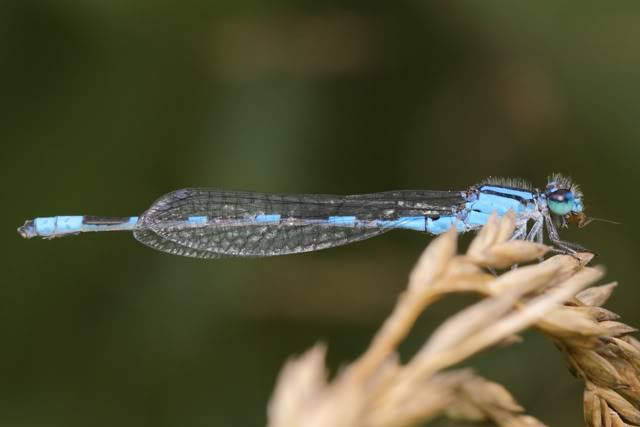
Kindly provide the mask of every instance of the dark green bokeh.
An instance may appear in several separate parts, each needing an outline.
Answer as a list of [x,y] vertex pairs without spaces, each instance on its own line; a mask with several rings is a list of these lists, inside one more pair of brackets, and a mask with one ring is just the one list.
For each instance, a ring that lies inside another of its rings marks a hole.
[[[0,426],[244,426],[265,424],[266,404],[280,367],[289,355],[300,353],[320,339],[329,343],[329,363],[333,369],[359,355],[393,304],[411,266],[428,239],[416,233],[401,232],[330,251],[272,259],[203,261],[170,256],[144,248],[125,233],[90,235],[53,241],[22,241],[14,231],[27,218],[58,214],[128,215],[141,213],[156,197],[179,187],[198,186],[284,192],[358,193],[400,188],[461,189],[489,175],[520,176],[543,186],[547,174],[557,170],[573,176],[584,187],[588,214],[622,221],[622,227],[601,223],[562,234],[598,251],[610,278],[622,283],[608,306],[639,326],[637,223],[640,145],[640,2],[561,2],[342,2],[120,1],[4,1],[0,15],[0,128],[2,132],[2,257],[4,269],[0,299],[2,320]],[[471,361],[481,375],[504,383],[531,413],[551,425],[580,426],[582,385],[567,372],[560,353],[534,333],[521,345],[488,353]],[[441,303],[426,315],[402,350],[405,359],[461,301]]]

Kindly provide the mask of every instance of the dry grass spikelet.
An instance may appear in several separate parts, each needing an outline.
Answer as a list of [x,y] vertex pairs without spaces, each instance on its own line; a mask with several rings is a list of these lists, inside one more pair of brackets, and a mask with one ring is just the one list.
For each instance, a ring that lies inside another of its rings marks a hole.
[[[585,420],[589,426],[640,425],[640,385],[638,372],[640,367],[640,343],[629,334],[636,330],[618,321],[617,315],[601,307],[611,293],[615,284],[587,288],[603,276],[602,268],[586,266],[592,257],[587,253],[575,257],[558,255],[536,263],[550,248],[536,243],[510,240],[514,227],[514,216],[509,214],[501,220],[494,216],[478,234],[465,255],[457,255],[457,235],[453,229],[434,240],[424,251],[410,275],[407,287],[363,355],[343,369],[333,380],[329,380],[325,364],[325,346],[317,345],[302,355],[287,362],[280,375],[268,408],[269,427],[399,427],[416,425],[442,415],[469,421],[490,421],[499,426],[544,426],[542,422],[528,415],[504,387],[481,377],[467,369],[451,368],[474,354],[500,344],[514,342],[517,334],[530,327],[535,327],[551,338],[566,356],[572,371],[585,382],[584,405]],[[460,292],[471,292],[483,295],[482,299],[452,316],[437,328],[414,356],[404,365],[398,361],[397,348],[410,331],[419,315],[438,299]],[[488,269],[505,271],[499,275],[489,274]]]
[[544,332],[551,337],[566,356],[572,372],[585,382],[584,401],[584,415],[586,424],[590,427],[611,426],[640,426],[640,344],[631,334],[637,329],[618,321],[618,315],[600,307],[607,300],[616,284],[611,283],[606,285],[589,288],[579,293],[561,309],[566,319],[570,317],[567,313],[573,313],[576,320],[575,325],[569,322],[559,325],[554,323],[542,325]]

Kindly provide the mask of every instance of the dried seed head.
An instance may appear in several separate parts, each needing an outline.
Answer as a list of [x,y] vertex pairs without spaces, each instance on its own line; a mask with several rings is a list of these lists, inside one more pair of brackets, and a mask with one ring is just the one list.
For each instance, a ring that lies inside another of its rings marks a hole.
[[611,408],[621,417],[627,422],[637,425],[640,424],[640,411],[636,408],[618,393],[608,388],[596,387],[594,391],[599,397],[607,402],[607,406]]
[[606,320],[599,323],[604,328],[606,332],[604,335],[615,337],[632,333],[637,331],[637,329],[620,322],[610,320]]
[[626,386],[627,382],[620,376],[613,365],[605,358],[600,355],[596,352],[591,350],[583,350],[581,349],[571,353],[570,356],[576,363],[591,382],[601,387],[605,387],[614,389],[618,389]]
[[467,256],[479,265],[500,269],[514,265],[529,262],[544,256],[549,250],[547,246],[527,241],[517,240],[507,240],[512,236],[515,225],[515,217],[513,212],[509,212],[500,222],[494,213],[472,242],[467,252]]
[[286,363],[279,376],[274,393],[268,407],[269,425],[282,426],[297,425],[296,420],[305,416],[304,411],[308,405],[324,393],[327,383],[327,373],[324,363],[326,348],[323,344],[318,344],[298,358],[292,358]]
[[602,414],[601,410],[602,408],[600,398],[593,392],[591,386],[584,389],[583,399],[584,419],[586,424],[591,427],[602,427]]
[[613,289],[617,286],[617,282],[613,282],[608,284],[599,286],[588,288],[581,292],[576,295],[576,299],[577,299],[582,303],[589,306],[600,306],[604,304],[608,299],[613,291]]
[[640,372],[640,350],[623,339],[612,337],[611,340],[615,345],[615,349],[619,355],[633,365],[636,372]]
[[545,425],[534,418],[523,414],[524,409],[518,404],[510,393],[502,385],[477,377],[465,383],[461,387],[460,393],[461,399],[447,410],[447,415],[452,418],[469,422],[474,421],[492,420],[499,426],[534,426],[541,427]]
[[416,292],[425,287],[432,286],[436,278],[442,274],[448,263],[455,254],[457,246],[457,234],[453,226],[449,231],[438,237],[433,241],[421,255],[411,273],[409,279],[409,290]]
[[545,332],[557,338],[569,339],[573,338],[596,337],[602,335],[605,330],[600,325],[589,313],[583,311],[575,310],[569,307],[559,307],[548,314],[536,325]]
[[482,255],[477,260],[480,264],[485,266],[499,269],[506,268],[511,266],[530,262],[539,259],[549,252],[550,248],[546,245],[520,240],[513,240],[493,245],[486,249]]
[[[453,229],[433,241],[421,256],[410,276],[408,287],[364,354],[329,383],[324,365],[325,347],[317,346],[298,358],[288,362],[282,371],[268,409],[270,427],[343,427],[359,425],[369,427],[401,427],[418,424],[444,413],[467,420],[487,420],[504,427],[544,426],[539,421],[522,413],[523,409],[503,387],[476,376],[468,370],[442,371],[487,348],[509,342],[527,327],[534,325],[548,335],[566,355],[571,371],[585,381],[584,406],[585,423],[591,427],[640,424],[640,342],[630,335],[635,329],[619,321],[615,313],[600,307],[610,295],[615,283],[584,290],[603,275],[602,268],[584,267],[591,259],[591,255],[555,256],[544,261],[509,271],[497,277],[486,273],[485,267],[502,268],[535,260],[549,249],[536,243],[509,240],[515,227],[514,217],[511,213],[501,220],[494,215],[473,241],[465,257],[456,255],[456,233]],[[461,291],[476,292],[485,298],[443,323],[408,363],[401,364],[396,356],[397,348],[423,310],[439,298]]]

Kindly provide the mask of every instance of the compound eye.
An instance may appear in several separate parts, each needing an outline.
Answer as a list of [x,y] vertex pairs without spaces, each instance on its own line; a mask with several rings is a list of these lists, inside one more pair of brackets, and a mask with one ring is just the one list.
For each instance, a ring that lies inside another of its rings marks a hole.
[[547,194],[547,200],[548,206],[552,213],[559,215],[564,215],[568,214],[573,211],[574,203],[574,196],[572,192],[568,190],[560,189],[561,190],[556,190]]

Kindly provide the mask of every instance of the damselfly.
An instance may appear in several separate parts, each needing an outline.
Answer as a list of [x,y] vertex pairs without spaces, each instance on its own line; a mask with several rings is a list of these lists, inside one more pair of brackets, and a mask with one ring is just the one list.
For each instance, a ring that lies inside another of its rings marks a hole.
[[516,216],[516,227],[512,238],[543,243],[545,231],[549,241],[560,252],[572,254],[585,250],[580,245],[560,240],[558,229],[574,221],[580,228],[592,220],[584,214],[583,197],[578,187],[568,178],[555,174],[550,177],[545,188],[540,191],[521,179],[490,178],[463,191],[404,190],[345,196],[321,194],[277,194],[218,190],[202,188],[181,189],[162,196],[143,215],[130,217],[68,216],[39,217],[28,221],[17,230],[24,238],[41,237],[48,239],[85,232],[126,230],[131,231],[137,240],[155,249],[173,254],[200,258],[241,257],[261,257],[313,251],[346,244],[379,235],[393,229],[406,229],[437,235],[454,226],[460,232],[476,230],[483,226],[494,211],[500,217],[512,209]]

